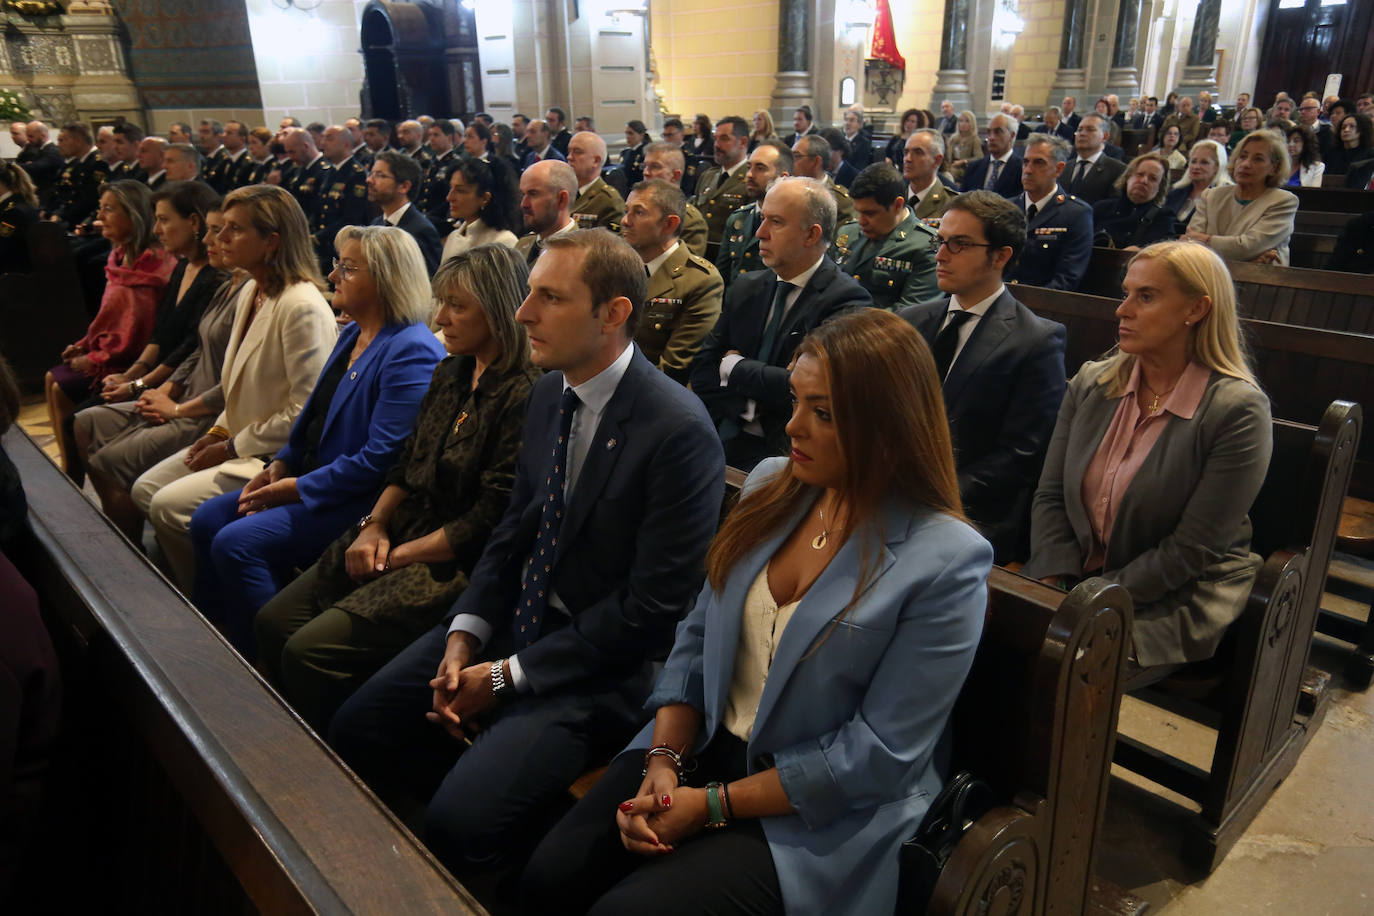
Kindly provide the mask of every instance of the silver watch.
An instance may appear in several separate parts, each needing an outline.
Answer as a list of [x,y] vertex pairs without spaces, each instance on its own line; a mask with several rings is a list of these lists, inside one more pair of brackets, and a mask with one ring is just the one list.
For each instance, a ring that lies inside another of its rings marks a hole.
[[493,695],[498,698],[503,697],[513,692],[513,686],[507,682],[504,669],[504,660],[499,660],[491,664],[491,678]]

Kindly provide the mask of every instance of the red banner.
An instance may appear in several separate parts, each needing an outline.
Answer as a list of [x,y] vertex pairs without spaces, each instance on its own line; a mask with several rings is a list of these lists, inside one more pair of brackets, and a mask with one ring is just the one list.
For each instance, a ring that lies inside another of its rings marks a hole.
[[898,50],[895,38],[892,16],[888,0],[876,0],[876,12],[870,58],[883,60],[896,69],[905,70],[905,60]]

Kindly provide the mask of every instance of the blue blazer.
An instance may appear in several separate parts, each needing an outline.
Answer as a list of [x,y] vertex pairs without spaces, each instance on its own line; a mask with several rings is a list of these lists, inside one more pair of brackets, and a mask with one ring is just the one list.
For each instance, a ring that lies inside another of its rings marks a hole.
[[[413,428],[421,400],[428,387],[435,366],[446,354],[427,326],[387,324],[340,381],[328,408],[317,452],[319,467],[298,477],[297,486],[302,503],[311,510],[333,507],[348,501],[373,499]],[[286,444],[274,457],[298,472],[305,453],[305,418],[311,414],[315,396],[313,392],[292,428]],[[337,359],[346,359],[360,334],[356,322],[344,328],[325,365],[326,369]]]
[[[1011,198],[1022,192],[1021,174],[1023,161],[1020,155],[1013,152],[1003,168],[992,190],[1004,197]],[[990,154],[969,164],[965,172],[964,179],[960,188],[961,192],[982,189],[992,158]]]
[[[979,641],[986,604],[986,580],[992,564],[992,547],[968,525],[945,515],[890,504],[884,507],[876,574],[853,608],[832,628],[832,623],[851,598],[863,559],[862,543],[878,534],[872,523],[853,535],[802,599],[779,641],[747,748],[750,774],[775,766],[795,814],[763,819],[786,910],[791,915],[892,914],[896,901],[899,845],[914,832],[942,782],[934,758]],[[721,729],[735,664],[743,604],[750,587],[810,505],[810,501],[767,541],[738,562],[720,594],[707,585],[683,624],[648,706],[688,703],[705,714],[697,752]],[[746,481],[745,492],[787,467],[786,458],[762,461]],[[652,723],[629,745],[636,750],[650,746]]]

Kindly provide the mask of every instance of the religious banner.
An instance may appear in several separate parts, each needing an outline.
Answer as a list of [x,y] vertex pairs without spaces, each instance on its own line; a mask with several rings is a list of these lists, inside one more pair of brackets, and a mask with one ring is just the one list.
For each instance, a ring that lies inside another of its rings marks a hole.
[[874,21],[873,33],[870,58],[885,61],[893,68],[905,71],[905,60],[900,53],[896,44],[892,14],[888,0],[876,0],[876,15]]

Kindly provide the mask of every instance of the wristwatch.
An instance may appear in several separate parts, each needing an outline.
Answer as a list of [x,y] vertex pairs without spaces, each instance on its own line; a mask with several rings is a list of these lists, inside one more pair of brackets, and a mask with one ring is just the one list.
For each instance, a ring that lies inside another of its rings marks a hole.
[[356,524],[356,528],[359,533],[369,524],[374,520],[373,514],[369,513],[361,518]]
[[502,698],[514,692],[514,686],[506,681],[504,666],[504,660],[499,660],[491,664],[491,679],[493,694],[497,699]]
[[130,387],[131,393],[135,396],[141,395],[139,394],[147,388],[146,384],[141,377],[130,381]]

